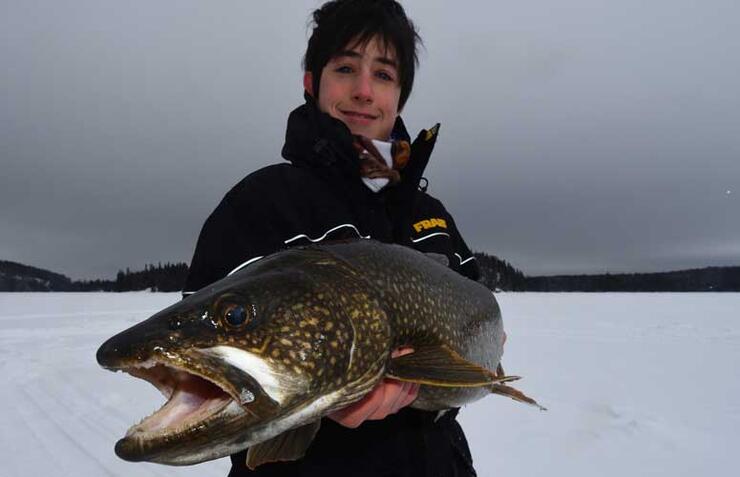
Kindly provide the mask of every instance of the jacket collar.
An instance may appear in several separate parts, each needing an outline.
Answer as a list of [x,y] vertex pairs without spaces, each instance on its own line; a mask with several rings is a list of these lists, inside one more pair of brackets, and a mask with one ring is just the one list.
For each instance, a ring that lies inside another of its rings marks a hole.
[[[305,103],[291,112],[289,116],[286,132],[285,142],[282,151],[282,157],[298,166],[311,167],[322,167],[331,166],[336,167],[350,175],[359,177],[359,162],[356,151],[353,145],[354,139],[349,129],[343,122],[319,110],[315,100],[308,94],[304,93]],[[410,140],[409,134],[400,116],[396,120],[391,136],[395,140]]]

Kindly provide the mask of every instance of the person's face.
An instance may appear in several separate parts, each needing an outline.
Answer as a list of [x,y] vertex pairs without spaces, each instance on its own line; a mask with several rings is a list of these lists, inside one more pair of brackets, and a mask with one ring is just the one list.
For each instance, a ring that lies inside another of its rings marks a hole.
[[[393,48],[383,49],[375,38],[363,46],[356,45],[342,51],[328,62],[322,71],[318,100],[318,105],[321,110],[331,116],[344,122],[353,134],[362,135],[371,139],[388,140],[399,112],[398,107],[401,92],[400,87],[397,61]],[[307,71],[304,77],[304,87],[313,97],[313,85],[311,73]]]

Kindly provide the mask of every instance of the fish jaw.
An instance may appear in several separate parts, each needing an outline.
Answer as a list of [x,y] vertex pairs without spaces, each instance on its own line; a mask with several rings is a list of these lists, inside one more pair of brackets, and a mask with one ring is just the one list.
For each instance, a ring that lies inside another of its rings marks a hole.
[[[159,359],[153,359],[146,362],[117,369],[149,382],[159,389],[166,399],[166,403],[158,410],[128,429],[125,436],[116,443],[115,452],[122,459],[135,462],[142,461],[151,461],[177,463],[176,450],[179,444],[190,449],[198,433],[208,429],[216,429],[233,420],[243,420],[249,417],[248,411],[244,408],[221,386],[201,375]],[[219,457],[215,455],[209,458]]]
[[181,350],[169,350],[156,346],[147,352],[145,361],[140,360],[143,354],[126,359],[112,352],[100,351],[98,357],[101,366],[113,371],[121,371],[150,382],[163,394],[167,401],[162,408],[129,429],[124,437],[116,443],[115,452],[122,459],[135,462],[148,461],[171,465],[190,465],[226,456],[276,436],[285,431],[320,418],[363,397],[381,378],[384,372],[384,355],[380,356],[363,371],[355,368],[352,375],[331,374],[337,381],[317,387],[318,382],[308,375],[297,375],[256,353],[235,346],[219,345],[213,347]]
[[197,353],[179,354],[172,352],[162,352],[144,361],[128,360],[104,365],[108,370],[125,372],[152,383],[164,396],[167,401],[160,409],[129,429],[124,437],[118,441],[115,447],[116,454],[122,459],[130,461],[150,461],[173,465],[186,465],[222,457],[247,446],[250,439],[250,429],[280,413],[281,408],[262,388],[257,380],[250,375],[224,361]]
[[[280,383],[280,377],[270,376],[269,364],[256,364],[231,350],[219,349],[198,350],[199,358],[219,356],[228,365],[249,363],[251,369],[256,371],[249,377],[255,384],[243,403],[245,396],[232,396],[232,389],[226,389],[222,382],[211,381],[209,377],[158,359],[116,369],[148,381],[160,390],[168,400],[163,407],[128,430],[125,437],[116,442],[115,452],[122,459],[134,462],[147,461],[170,465],[190,465],[227,456],[264,441],[303,424],[317,420],[329,413],[360,399],[379,382],[385,370],[379,361],[354,381],[320,395],[310,392],[298,382],[292,382],[294,394],[273,395],[283,402],[273,400],[269,393],[274,390],[268,380]],[[260,383],[267,383],[263,389]],[[298,386],[304,388],[299,393]]]

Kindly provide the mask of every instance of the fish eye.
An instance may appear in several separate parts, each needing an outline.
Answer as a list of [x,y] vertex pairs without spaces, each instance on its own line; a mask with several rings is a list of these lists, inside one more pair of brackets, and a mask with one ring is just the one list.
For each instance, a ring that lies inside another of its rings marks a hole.
[[227,324],[233,327],[238,327],[246,323],[248,316],[246,311],[244,307],[240,305],[232,305],[226,309],[224,314],[224,318]]

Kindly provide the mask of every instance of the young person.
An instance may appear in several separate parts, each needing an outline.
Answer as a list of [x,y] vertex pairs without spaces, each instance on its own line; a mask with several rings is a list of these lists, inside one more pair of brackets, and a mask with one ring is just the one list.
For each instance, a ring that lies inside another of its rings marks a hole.
[[[393,0],[333,0],[313,12],[314,26],[304,59],[305,103],[290,113],[282,155],[288,162],[265,167],[247,176],[228,193],[203,226],[191,264],[185,294],[193,292],[271,253],[293,246],[349,238],[367,238],[410,246],[430,255],[471,279],[478,279],[478,265],[443,205],[420,188],[421,177],[437,138],[438,126],[421,132],[412,143],[399,114],[411,93],[417,61],[418,34],[401,6]],[[362,400],[325,418],[315,439],[301,461],[264,464],[252,472],[245,466],[246,451],[232,456],[231,476],[445,476],[475,476],[465,436],[455,419],[456,409],[441,416],[407,407],[416,397],[418,386],[386,379]],[[414,351],[403,347],[393,352],[397,355]]]

